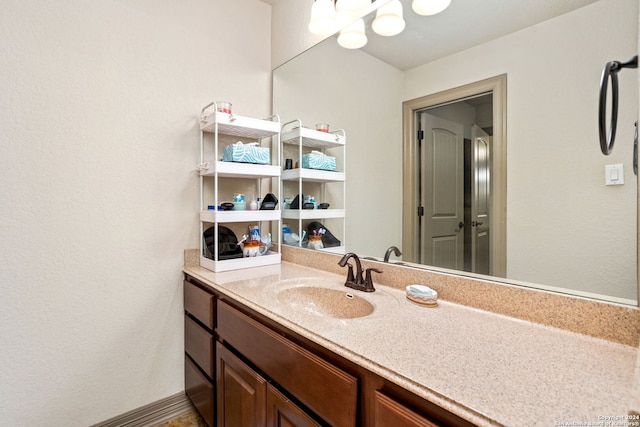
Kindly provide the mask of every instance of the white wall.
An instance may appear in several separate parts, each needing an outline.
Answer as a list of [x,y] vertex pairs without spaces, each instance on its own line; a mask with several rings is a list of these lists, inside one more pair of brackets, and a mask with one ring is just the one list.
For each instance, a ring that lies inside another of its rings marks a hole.
[[199,0],[188,2],[161,2],[146,0],[64,1],[3,0],[0,21],[0,252],[0,419],[4,425],[45,426],[84,426],[96,423],[183,390],[182,250],[198,246],[198,181],[193,171],[198,155],[197,114],[209,100],[231,100],[237,114],[262,117],[270,114],[270,6],[257,0]]
[[[638,52],[636,34],[638,11],[637,1],[602,0],[543,23],[405,72],[404,100],[411,99],[505,73],[507,79],[507,277],[534,283],[559,284],[571,289],[635,300],[637,295],[636,274],[636,180],[632,167],[633,124],[638,113],[636,108],[620,108],[619,125],[614,153],[606,158],[600,152],[597,136],[597,108],[600,74],[605,62],[615,59],[625,60]],[[625,186],[609,187],[604,186],[604,165],[624,163],[626,182]],[[637,80],[632,71],[619,73],[622,106],[637,90]]]

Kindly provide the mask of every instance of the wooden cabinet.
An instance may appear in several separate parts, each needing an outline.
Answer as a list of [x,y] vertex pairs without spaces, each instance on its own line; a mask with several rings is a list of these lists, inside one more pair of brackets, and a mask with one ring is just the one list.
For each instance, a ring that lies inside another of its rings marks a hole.
[[320,423],[316,421],[308,414],[296,405],[275,387],[271,384],[267,384],[267,427],[321,427]]
[[186,280],[183,282],[184,300],[185,369],[185,392],[205,421],[211,426],[215,426],[215,388],[213,380],[215,376],[215,352],[213,331],[215,327],[215,296],[195,284]]
[[195,363],[187,356],[185,356],[185,392],[202,417],[209,426],[214,426],[214,388],[213,384],[199,369]]
[[217,427],[320,427],[321,425],[289,399],[280,391],[228,349],[221,344],[217,342],[217,378],[216,382],[217,394]]
[[218,342],[216,346],[217,360],[217,376],[216,380],[217,394],[217,427],[260,427],[266,425],[266,380]]
[[374,427],[385,427],[389,426],[400,427],[438,427],[441,425],[435,423],[410,409],[401,403],[378,391],[375,392],[374,415]]
[[220,339],[238,351],[275,382],[281,386],[329,424],[343,427],[356,426],[356,417],[358,382],[356,378],[346,373],[305,349],[295,344],[222,301],[218,301],[218,332]]
[[186,393],[210,427],[316,427],[323,426],[356,427],[473,427],[470,423],[426,400],[311,341],[292,332],[270,318],[259,314],[222,294],[216,295],[197,280],[187,276],[185,283],[185,387]]
[[210,330],[215,328],[215,296],[194,284],[186,280],[183,282],[184,300],[184,304],[185,312],[197,320]]
[[185,325],[185,351],[191,358],[204,372],[210,378],[215,378],[214,353],[214,339],[213,335],[199,325],[186,314],[184,319]]

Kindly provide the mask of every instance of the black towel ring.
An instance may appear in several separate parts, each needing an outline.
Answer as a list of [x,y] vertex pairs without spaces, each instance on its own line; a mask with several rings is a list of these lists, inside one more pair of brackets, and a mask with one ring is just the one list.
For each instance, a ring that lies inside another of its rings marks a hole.
[[[603,70],[600,86],[599,111],[599,137],[601,150],[604,155],[609,155],[612,151],[615,139],[617,125],[618,105],[618,82],[617,73],[624,68],[637,68],[638,64],[638,56],[635,56],[625,62],[613,61],[607,63]],[[607,136],[606,127],[606,107],[608,84],[609,79],[611,80],[612,98],[610,125]]]

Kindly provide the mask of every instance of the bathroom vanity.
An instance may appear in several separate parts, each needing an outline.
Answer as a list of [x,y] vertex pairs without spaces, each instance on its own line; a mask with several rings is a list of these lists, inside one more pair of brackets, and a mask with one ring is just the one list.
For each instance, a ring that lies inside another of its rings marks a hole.
[[185,388],[189,397],[210,425],[305,426],[390,426],[551,425],[555,422],[598,421],[598,416],[626,415],[637,348],[536,324],[443,301],[431,309],[408,302],[402,290],[376,284],[376,292],[364,293],[345,288],[343,276],[285,262],[281,264],[218,274],[197,266],[185,267]]
[[245,425],[272,426],[290,425],[301,426],[348,426],[367,425],[374,426],[403,425],[412,426],[473,425],[388,381],[383,378],[293,331],[209,286],[202,281],[187,274],[184,284],[185,296],[185,373],[187,394],[210,425],[231,426]]

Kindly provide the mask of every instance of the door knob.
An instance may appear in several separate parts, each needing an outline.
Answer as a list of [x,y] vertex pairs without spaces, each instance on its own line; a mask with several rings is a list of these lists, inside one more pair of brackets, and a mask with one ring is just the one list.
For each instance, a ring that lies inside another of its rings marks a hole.
[[472,221],[472,224],[470,224],[474,227],[477,227],[483,224],[483,222],[480,222]]

